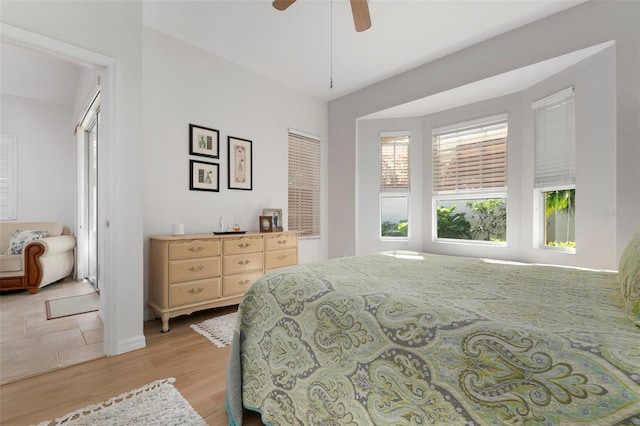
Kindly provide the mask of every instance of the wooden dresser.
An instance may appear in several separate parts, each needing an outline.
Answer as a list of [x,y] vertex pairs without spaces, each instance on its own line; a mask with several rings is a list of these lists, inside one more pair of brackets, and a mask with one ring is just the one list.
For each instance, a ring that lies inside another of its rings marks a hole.
[[276,233],[253,233],[224,235],[200,234],[176,236],[170,235],[150,236],[149,285],[149,305],[162,319],[162,332],[169,331],[169,319],[180,315],[189,314],[200,310],[238,304],[250,284],[265,273],[274,269],[297,264],[298,260],[298,232],[280,232]]

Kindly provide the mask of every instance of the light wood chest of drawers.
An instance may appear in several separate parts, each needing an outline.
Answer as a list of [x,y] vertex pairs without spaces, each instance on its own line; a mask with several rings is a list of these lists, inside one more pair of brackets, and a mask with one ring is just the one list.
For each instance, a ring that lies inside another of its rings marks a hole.
[[169,319],[181,315],[190,314],[200,310],[238,304],[249,286],[258,278],[272,269],[298,264],[298,236],[296,232],[282,232],[280,233],[250,233],[239,235],[225,235],[199,234],[178,236],[166,235],[150,236],[149,283],[149,305],[162,319],[162,332],[169,331]]

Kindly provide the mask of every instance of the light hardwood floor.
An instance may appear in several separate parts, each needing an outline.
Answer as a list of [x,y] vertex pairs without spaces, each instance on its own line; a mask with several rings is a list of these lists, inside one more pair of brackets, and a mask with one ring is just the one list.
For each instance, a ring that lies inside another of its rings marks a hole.
[[[144,328],[147,348],[116,356],[97,359],[0,386],[0,422],[3,426],[36,424],[41,421],[50,420],[80,408],[103,401],[109,398],[142,386],[155,380],[170,377],[176,377],[174,385],[184,397],[210,426],[228,425],[228,417],[225,410],[226,366],[229,348],[218,348],[204,337],[190,329],[190,325],[218,315],[222,315],[237,310],[236,306],[193,313],[189,316],[183,316],[170,320],[170,333],[160,333],[161,325],[160,320],[146,322]],[[244,425],[263,425],[257,414],[246,413]]]

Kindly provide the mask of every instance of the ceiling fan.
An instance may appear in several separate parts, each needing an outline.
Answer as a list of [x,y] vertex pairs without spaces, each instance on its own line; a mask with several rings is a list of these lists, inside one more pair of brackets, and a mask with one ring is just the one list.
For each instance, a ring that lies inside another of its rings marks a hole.
[[[357,32],[365,31],[371,27],[371,22],[367,0],[350,0],[355,27]],[[284,11],[297,0],[273,0],[273,5],[277,10]]]

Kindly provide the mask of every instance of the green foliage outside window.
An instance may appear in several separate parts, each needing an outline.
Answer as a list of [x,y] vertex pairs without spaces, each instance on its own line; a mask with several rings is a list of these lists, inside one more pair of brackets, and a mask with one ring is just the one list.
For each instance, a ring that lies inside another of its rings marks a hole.
[[[546,228],[545,233],[545,244],[549,246],[569,248],[575,248],[575,242],[572,237],[575,229],[575,189],[569,189],[544,192]],[[563,222],[561,227],[559,222]]]
[[382,223],[381,229],[381,233],[382,237],[408,237],[408,221],[401,221],[400,223],[396,223],[388,221]]
[[437,237],[440,238],[463,239],[471,239],[471,224],[465,219],[465,213],[453,213],[457,205],[452,205],[451,207],[447,208],[441,206],[437,206]]
[[482,199],[468,201],[464,204],[471,210],[467,218],[467,213],[459,212],[455,212],[456,206],[455,204],[448,207],[437,206],[437,237],[441,238],[501,242],[506,241],[506,204],[504,199]]
[[506,205],[504,199],[488,199],[484,200],[479,200],[472,202],[466,202],[467,206],[471,208],[474,216],[474,221],[471,227],[472,239],[476,240],[493,241],[502,242],[506,241]]

